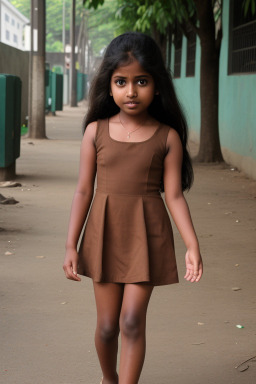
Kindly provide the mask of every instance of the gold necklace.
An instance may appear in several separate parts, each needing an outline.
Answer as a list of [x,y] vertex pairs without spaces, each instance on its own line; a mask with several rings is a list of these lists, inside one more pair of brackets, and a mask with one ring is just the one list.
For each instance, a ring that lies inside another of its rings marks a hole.
[[145,124],[142,124],[137,128],[131,131],[128,131],[128,133],[124,125],[121,120],[120,113],[119,114],[119,120],[121,124],[127,133],[127,138],[130,139],[131,134],[140,129]]

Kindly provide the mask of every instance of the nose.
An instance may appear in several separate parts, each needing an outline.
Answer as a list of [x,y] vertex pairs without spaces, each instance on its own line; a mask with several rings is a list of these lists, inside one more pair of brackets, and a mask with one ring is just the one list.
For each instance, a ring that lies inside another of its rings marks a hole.
[[130,83],[128,86],[127,92],[127,96],[130,98],[133,98],[137,96],[136,86],[135,88],[134,84]]

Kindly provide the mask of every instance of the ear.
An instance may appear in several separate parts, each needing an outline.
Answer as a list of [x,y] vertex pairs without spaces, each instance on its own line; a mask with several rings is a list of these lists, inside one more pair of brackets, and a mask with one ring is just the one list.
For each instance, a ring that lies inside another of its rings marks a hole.
[[112,98],[113,95],[111,89],[110,89],[109,93]]

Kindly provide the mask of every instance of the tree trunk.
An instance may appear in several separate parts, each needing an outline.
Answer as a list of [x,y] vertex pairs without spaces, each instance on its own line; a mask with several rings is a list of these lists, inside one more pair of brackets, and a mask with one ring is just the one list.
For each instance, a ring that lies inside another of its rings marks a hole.
[[76,4],[76,0],[72,0],[71,20],[70,35],[71,54],[70,67],[70,106],[72,107],[76,107],[77,105],[77,97],[76,90],[77,86],[76,77],[75,56],[75,18]]
[[211,0],[194,0],[196,5],[197,12],[200,25],[198,33],[200,38],[201,50],[200,88],[201,108],[200,148],[196,160],[202,162],[222,162],[223,160],[220,146],[218,117],[219,113],[218,107],[219,81],[219,66],[220,44],[216,45],[215,34],[215,25]]
[[29,137],[32,138],[42,139],[46,138],[45,125],[45,0],[40,1],[36,0],[31,0],[31,40],[30,79],[29,110]]
[[152,34],[154,39],[158,45],[162,53],[163,58],[165,63],[166,63],[167,57],[167,35],[164,35],[159,32],[156,26],[157,25],[154,25],[152,30]]

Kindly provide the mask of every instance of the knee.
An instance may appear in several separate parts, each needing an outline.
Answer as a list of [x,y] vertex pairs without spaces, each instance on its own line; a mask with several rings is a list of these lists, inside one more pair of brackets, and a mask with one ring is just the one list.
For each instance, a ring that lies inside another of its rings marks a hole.
[[134,340],[138,338],[142,335],[143,331],[143,323],[141,319],[138,315],[134,314],[125,314],[125,315],[121,317],[120,324],[120,326],[121,334],[126,337]]
[[114,323],[108,321],[104,321],[97,325],[97,332],[102,342],[106,343],[110,342],[115,338],[118,336],[119,330],[119,326],[118,326]]

